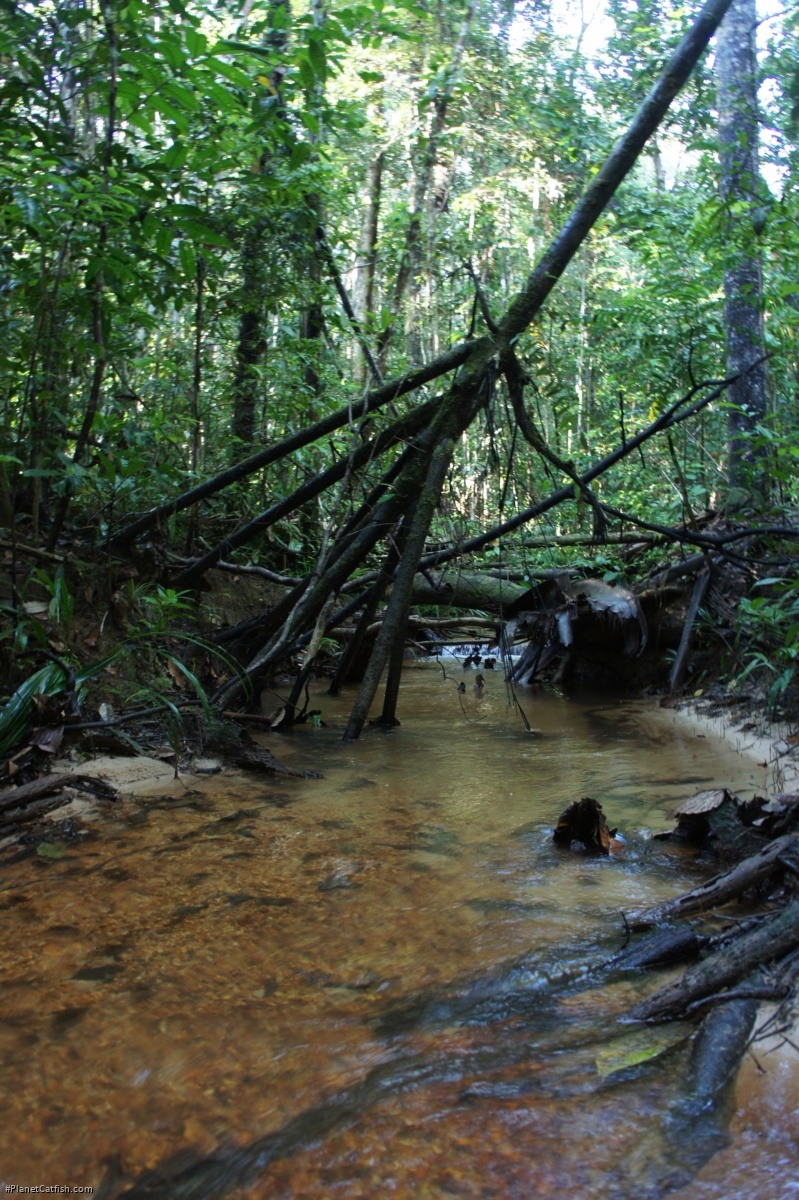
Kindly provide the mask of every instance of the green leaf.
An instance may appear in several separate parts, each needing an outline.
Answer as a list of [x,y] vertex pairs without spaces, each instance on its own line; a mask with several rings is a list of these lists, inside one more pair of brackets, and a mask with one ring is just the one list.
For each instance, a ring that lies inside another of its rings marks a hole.
[[66,854],[66,847],[63,845],[58,845],[47,842],[42,842],[37,846],[36,851],[37,855],[43,858],[51,860],[59,860]]
[[199,31],[191,28],[185,28],[184,33],[187,48],[193,57],[197,57],[204,54],[207,48],[208,40],[206,36]]
[[306,54],[299,54],[297,60],[300,76],[303,84],[307,90],[312,90],[316,84],[316,76],[312,66]]
[[161,226],[158,230],[156,236],[156,247],[159,254],[166,255],[170,252],[173,238],[172,230],[166,226]]
[[182,239],[179,245],[179,257],[185,275],[192,280],[196,275],[196,257],[194,248],[191,242]]
[[196,677],[187,667],[183,662],[170,655],[168,659],[186,678],[196,692],[207,721],[212,721],[212,714],[208,698],[205,690]]
[[168,149],[164,155],[163,162],[168,170],[179,170],[185,163],[188,156],[188,147],[184,141],[178,140]]
[[311,65],[315,74],[321,83],[325,83],[327,72],[327,67],[326,56],[323,44],[317,40],[311,40],[308,46],[308,53]]
[[657,1057],[687,1037],[690,1031],[686,1024],[675,1024],[665,1028],[649,1028],[635,1031],[613,1039],[599,1050],[595,1058],[597,1072],[600,1078],[604,1079],[615,1073],[649,1061]]
[[4,755],[23,738],[33,713],[33,697],[38,694],[55,695],[62,691],[67,678],[62,668],[55,664],[49,664],[37,671],[21,684],[0,713],[0,756]]

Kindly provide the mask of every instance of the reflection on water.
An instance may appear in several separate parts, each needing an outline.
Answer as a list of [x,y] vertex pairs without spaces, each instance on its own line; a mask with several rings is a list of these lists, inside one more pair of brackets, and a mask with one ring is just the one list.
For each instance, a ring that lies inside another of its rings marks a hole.
[[[314,698],[329,727],[299,730],[274,746],[284,761],[325,770],[322,782],[225,776],[157,801],[127,803],[58,861],[30,859],[2,868],[0,902],[6,933],[2,988],[0,1126],[8,1133],[0,1161],[0,1183],[101,1184],[111,1196],[166,1160],[173,1182],[130,1194],[241,1197],[514,1196],[646,1197],[685,1182],[673,1146],[685,1136],[673,1112],[685,1047],[667,1045],[644,1067],[625,1060],[626,1031],[614,1020],[651,981],[591,979],[589,967],[622,944],[621,914],[695,884],[699,869],[644,835],[669,826],[668,811],[702,786],[763,787],[762,772],[718,743],[673,730],[666,715],[635,705],[576,704],[541,694],[525,700],[533,735],[508,706],[502,678],[486,673],[486,693],[458,695],[454,682],[431,668],[408,671],[401,702],[402,728],[389,734],[371,730],[354,746],[343,746],[340,733],[351,699]],[[549,839],[558,814],[573,799],[593,794],[629,840],[623,861],[606,862],[555,853]]]

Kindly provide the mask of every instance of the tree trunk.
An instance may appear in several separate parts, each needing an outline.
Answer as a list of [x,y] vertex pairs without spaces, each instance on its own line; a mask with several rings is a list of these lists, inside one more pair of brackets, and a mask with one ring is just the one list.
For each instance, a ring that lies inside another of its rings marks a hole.
[[[344,736],[346,741],[356,740],[360,735],[393,645],[404,641],[416,564],[424,547],[424,543],[454,449],[454,441],[446,436],[434,449],[421,493],[417,498],[407,542],[395,578],[391,596],[358,696],[351,712]],[[384,706],[382,723],[396,724],[394,709],[396,698],[395,691],[392,704]]]
[[[234,461],[238,458],[242,447],[251,448],[255,436],[258,395],[258,368],[267,343],[263,327],[264,280],[263,250],[264,224],[256,212],[244,231],[241,254],[242,285],[235,373],[233,387],[233,408],[231,424],[232,443],[231,450]],[[282,57],[287,51],[289,23],[291,19],[291,0],[269,0],[268,7],[269,28],[265,38],[265,45]],[[260,171],[268,170],[270,154],[265,151],[260,160]],[[275,26],[274,16],[280,9],[288,20]],[[278,84],[277,88],[278,112],[282,115],[284,108]]]
[[465,49],[475,9],[474,3],[470,2],[467,7],[456,44],[454,48],[445,86],[435,98],[432,121],[416,174],[413,202],[402,255],[391,301],[391,322],[383,331],[379,343],[381,369],[385,370],[388,351],[399,309],[411,278],[418,244],[421,234],[423,211],[446,122],[448,106],[451,98],[453,82]]
[[[78,464],[82,462],[99,408],[107,361],[107,349],[105,335],[105,291],[102,264],[92,279],[92,335],[95,346],[95,358],[88,404],[75,444],[72,462]],[[116,131],[118,80],[118,39],[112,11],[107,0],[101,0],[100,7],[109,60],[108,91],[108,106],[102,158],[102,172],[104,191],[109,192],[111,184],[110,172]],[[48,536],[47,548],[51,551],[55,549],[72,497],[72,486],[68,479]],[[100,265],[107,249],[108,237],[108,218],[104,215],[99,228],[96,255]]]
[[[384,151],[380,151],[370,164],[367,172],[366,189],[366,204],[363,213],[353,272],[352,301],[355,315],[362,329],[368,331],[374,304],[374,286],[376,263],[376,251],[383,168],[385,159]],[[366,386],[370,375],[370,369],[360,345],[356,342],[355,355],[355,376],[359,385]]]
[[[194,350],[192,380],[190,396],[190,418],[192,423],[190,468],[194,478],[199,475],[200,455],[202,440],[202,424],[200,402],[202,379],[202,351],[204,332],[204,288],[207,264],[203,257],[198,257],[196,264],[196,295],[194,329]],[[186,554],[191,555],[198,531],[199,513],[198,507],[194,507],[191,513],[189,527],[186,540]]]
[[254,440],[258,387],[258,368],[266,343],[262,326],[263,305],[260,262],[260,249],[263,232],[262,226],[258,223],[252,225],[245,231],[241,257],[242,281],[238,339],[236,351],[236,368],[233,387],[233,408],[231,425],[233,458],[237,458],[242,447],[250,449]]
[[[757,18],[755,0],[734,0],[719,30],[716,55],[716,71],[719,123],[720,192],[728,214],[725,231],[726,259],[724,274],[725,315],[728,374],[741,374],[763,355],[761,271],[756,231],[762,189],[758,167],[758,134],[757,73],[755,38]],[[750,491],[764,499],[767,486],[763,457],[752,444],[752,435],[766,416],[767,395],[765,362],[740,377],[730,390],[728,424],[730,501],[733,507]]]

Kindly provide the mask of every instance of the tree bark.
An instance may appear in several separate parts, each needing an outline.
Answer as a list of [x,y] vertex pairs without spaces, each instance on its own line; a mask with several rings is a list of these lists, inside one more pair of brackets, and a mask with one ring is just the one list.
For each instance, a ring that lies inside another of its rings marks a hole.
[[[439,443],[432,454],[422,491],[417,499],[406,546],[394,580],[392,591],[380,631],[376,639],[368,668],[345,730],[344,741],[352,741],[358,738],[365,722],[392,646],[400,640],[404,641],[412,589],[416,568],[454,449],[455,442],[446,436]],[[384,707],[383,722],[395,724],[394,707],[397,698],[394,692],[394,705]]]
[[665,986],[629,1011],[629,1019],[643,1021],[655,1021],[671,1019],[685,1012],[690,1005],[727,987],[749,974],[753,969],[786,955],[799,945],[799,899],[794,899],[775,917],[752,932],[738,936],[732,943],[722,948],[688,971],[680,978]]
[[748,490],[765,499],[767,484],[763,455],[752,445],[752,435],[766,417],[767,389],[765,361],[747,371],[763,354],[761,261],[755,229],[762,200],[758,161],[757,68],[755,38],[757,19],[755,0],[734,0],[721,26],[716,50],[716,71],[719,123],[720,195],[727,211],[725,234],[724,303],[728,373],[740,376],[730,389],[728,425],[730,502],[734,507]]
[[242,284],[235,374],[233,385],[233,406],[231,426],[233,456],[243,447],[251,449],[255,433],[255,417],[258,394],[258,369],[266,344],[262,326],[262,311],[263,305],[260,263],[260,245],[264,232],[259,223],[245,230],[241,256]]
[[727,872],[713,878],[697,888],[670,901],[627,917],[629,928],[639,929],[707,911],[725,905],[748,890],[759,885],[780,868],[780,859],[795,850],[799,844],[797,837],[792,834],[776,839],[757,854],[749,857]]
[[453,82],[464,52],[475,10],[475,4],[470,0],[461,27],[453,52],[445,86],[435,99],[431,126],[416,174],[413,203],[398,272],[391,300],[391,320],[379,339],[379,362],[384,371],[390,343],[401,304],[411,278],[416,248],[421,235],[423,211],[447,118],[447,112],[451,98]]
[[[366,203],[363,212],[353,271],[352,304],[356,318],[362,330],[368,330],[374,305],[374,286],[379,215],[385,154],[381,150],[369,164],[366,181]],[[360,342],[357,342],[355,356],[355,379],[362,386],[366,386],[371,368]]]

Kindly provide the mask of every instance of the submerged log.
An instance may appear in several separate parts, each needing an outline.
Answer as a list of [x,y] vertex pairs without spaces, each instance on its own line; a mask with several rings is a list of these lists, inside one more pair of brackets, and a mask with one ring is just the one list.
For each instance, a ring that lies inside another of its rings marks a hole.
[[794,835],[785,835],[770,844],[757,854],[746,859],[729,871],[717,876],[689,892],[669,901],[627,917],[627,924],[634,929],[642,929],[675,918],[706,912],[728,903],[751,889],[759,886],[774,873],[781,869],[783,859],[795,853],[799,847],[799,839]]
[[799,898],[795,898],[776,916],[755,930],[738,937],[685,973],[683,977],[665,986],[633,1008],[628,1015],[630,1019],[640,1021],[657,1021],[673,1019],[682,1015],[698,1001],[721,992],[746,976],[754,969],[786,955],[799,946]]
[[611,959],[609,966],[618,970],[639,970],[669,966],[696,958],[708,943],[709,939],[688,928],[660,929],[642,940],[638,945],[625,948]]

